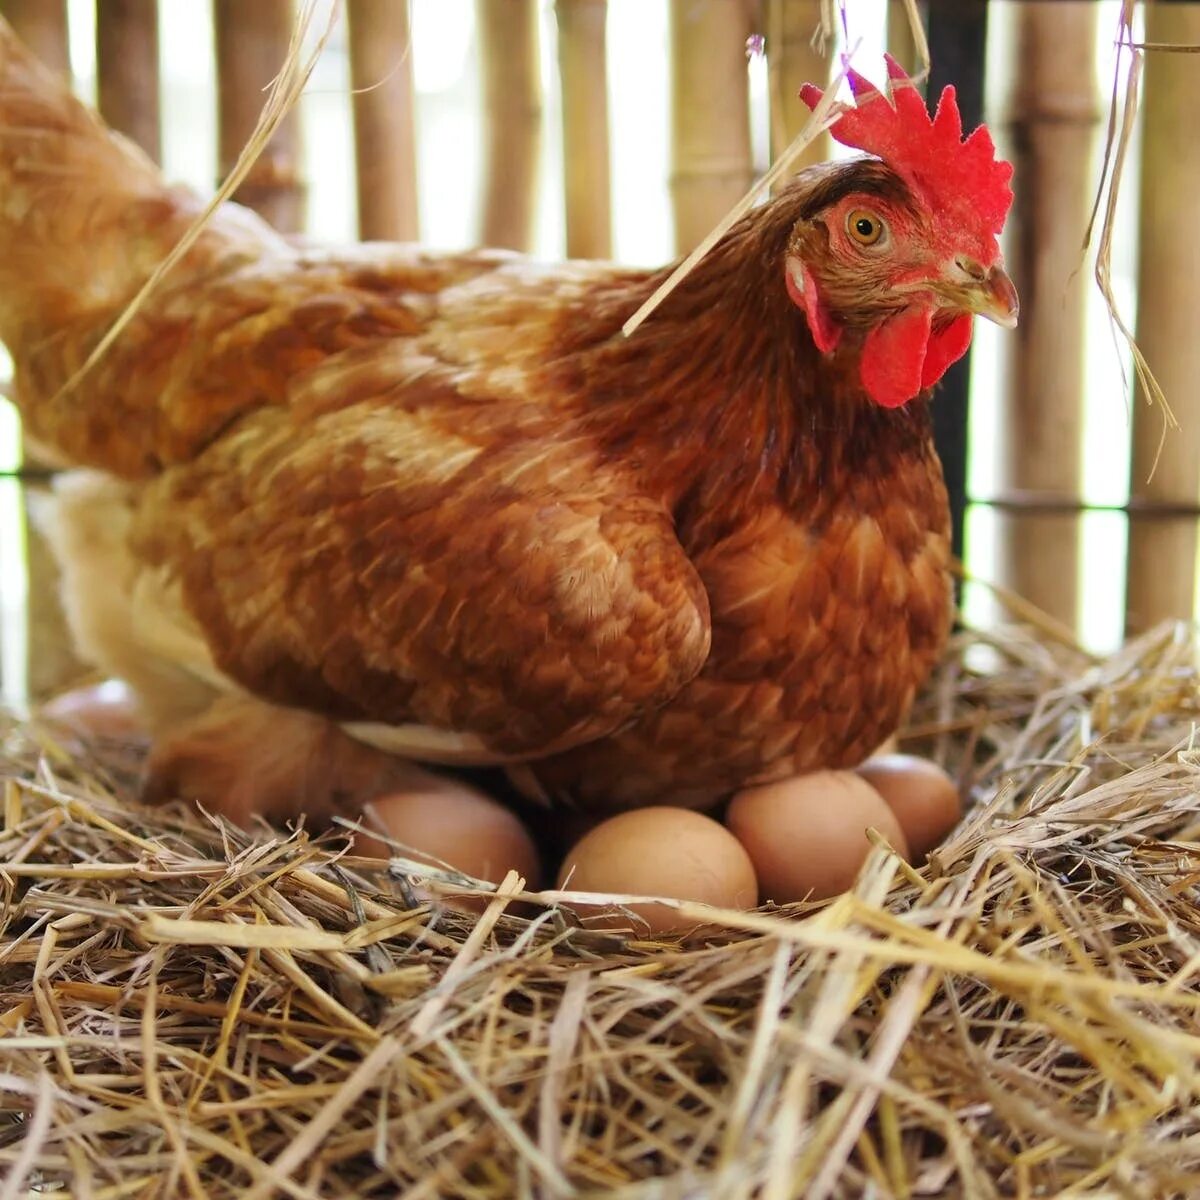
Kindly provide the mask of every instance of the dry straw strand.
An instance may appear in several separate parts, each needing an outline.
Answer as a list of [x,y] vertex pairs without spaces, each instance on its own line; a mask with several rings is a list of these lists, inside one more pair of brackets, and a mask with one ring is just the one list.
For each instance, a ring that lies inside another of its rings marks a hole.
[[[1117,54],[1101,172],[1091,218],[1084,239],[1084,250],[1092,243],[1097,218],[1103,213],[1094,268],[1095,280],[1107,306],[1114,338],[1125,345],[1132,357],[1136,379],[1148,403],[1161,409],[1162,423],[1158,451],[1149,473],[1152,478],[1169,430],[1178,429],[1178,421],[1151,368],[1139,348],[1134,334],[1123,317],[1113,289],[1111,273],[1111,259],[1118,200],[1136,120],[1144,50],[1165,48],[1136,42],[1133,36],[1134,0],[1123,0],[1116,35]],[[1181,52],[1200,49],[1196,47],[1179,46],[1170,48]]]

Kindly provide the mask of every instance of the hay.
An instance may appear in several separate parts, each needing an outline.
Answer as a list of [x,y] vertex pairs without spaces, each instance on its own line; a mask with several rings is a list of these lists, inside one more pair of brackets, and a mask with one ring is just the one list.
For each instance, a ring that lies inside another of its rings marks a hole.
[[742,913],[690,908],[704,930],[669,943],[582,929],[556,893],[540,893],[525,916],[507,913],[520,882],[510,876],[478,919],[447,909],[436,896],[464,885],[457,876],[420,877],[401,861],[389,873],[305,834],[256,840],[180,808],[141,810],[129,802],[138,755],[111,745],[74,753],[31,724],[5,728],[0,951],[0,1198],[64,1186],[79,1196],[459,1196],[784,1197],[1200,1194],[1200,991],[1198,758],[1191,745],[1200,696],[1190,631],[1167,626],[1102,662],[1028,632],[960,636],[918,707],[906,741],[959,773],[974,800],[966,821],[919,874],[877,848],[854,892],[826,905]]

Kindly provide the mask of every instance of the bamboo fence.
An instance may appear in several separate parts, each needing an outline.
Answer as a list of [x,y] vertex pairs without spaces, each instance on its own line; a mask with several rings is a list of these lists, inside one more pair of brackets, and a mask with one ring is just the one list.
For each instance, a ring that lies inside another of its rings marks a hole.
[[[821,44],[814,32],[820,27],[822,0],[766,0],[767,49],[770,85],[770,122],[772,158],[777,157],[803,128],[811,113],[799,98],[799,88],[806,82],[824,83],[829,78],[832,46]],[[827,160],[833,143],[827,133],[821,133],[807,148],[797,164],[797,169]]]
[[[27,633],[28,689],[31,695],[45,695],[79,677],[84,669],[76,657],[63,613],[57,602],[59,572],[52,554],[27,510],[22,514],[28,594],[32,599],[27,612]],[[66,0],[0,0],[0,12],[44,63],[65,75],[71,72]],[[46,467],[31,446],[24,445],[22,458],[25,470],[37,474]]]
[[[1006,253],[1022,297],[1022,324],[1005,340],[998,495],[977,498],[998,508],[1001,581],[1071,628],[1080,618],[1082,436],[1086,406],[1084,308],[1090,284],[1078,244],[1096,183],[1107,82],[1095,78],[1098,7],[1047,0],[1016,0],[990,10],[993,28],[1012,39],[1014,65],[1002,106],[990,119],[1016,165],[1018,186]],[[1189,301],[1200,261],[1196,240],[1180,235],[1179,222],[1200,187],[1200,157],[1189,123],[1200,105],[1200,77],[1189,54],[1148,53],[1145,64],[1144,137],[1140,191],[1138,338],[1183,426],[1164,440],[1158,412],[1136,405],[1132,454],[1127,613],[1131,632],[1167,616],[1189,616],[1195,603],[1197,518],[1200,501],[1199,405],[1192,382],[1200,371]],[[475,0],[483,164],[478,223],[479,242],[527,250],[534,239],[546,103],[561,105],[566,251],[572,257],[608,257],[613,251],[608,86],[620,86],[620,63],[609,63],[606,0],[559,0],[554,9],[559,89],[543,97],[543,35],[539,0]],[[751,32],[766,35],[771,151],[777,155],[807,115],[794,96],[800,80],[829,78],[832,48],[813,36],[829,0],[669,0],[671,103],[670,196],[679,251],[693,247],[745,191],[753,179],[746,43]],[[407,4],[392,0],[346,0],[360,236],[412,240],[420,236],[417,196],[417,105]],[[259,117],[267,88],[287,53],[296,7],[294,0],[214,0],[221,177],[227,173]],[[97,0],[96,56],[99,105],[108,119],[158,158],[161,147],[156,0]],[[299,111],[285,120],[237,195],[288,233],[303,229],[305,200]],[[0,0],[0,9],[51,66],[69,71],[66,0]],[[1200,3],[1146,5],[1149,43],[1200,43]],[[937,5],[888,0],[886,37],[891,53],[914,70],[921,56],[908,19],[913,7],[928,15]],[[831,143],[823,137],[807,157],[826,157]]]
[[109,125],[133,139],[153,160],[161,160],[160,97],[158,38],[158,0],[97,0],[97,47],[98,108]]
[[670,183],[677,252],[689,252],[747,191],[753,180],[745,41],[753,30],[749,8],[738,0],[670,0],[672,157]]
[[1022,302],[1021,323],[1006,341],[1007,389],[1002,403],[1004,436],[1001,469],[1001,576],[1007,584],[1069,627],[1076,623],[1078,600],[1085,348],[1085,303],[1090,282],[1081,262],[1080,244],[1094,194],[1093,178],[1102,111],[1094,64],[1098,13],[1093,5],[1040,0],[996,8],[992,19],[1010,23],[1020,70],[1014,74],[1004,127],[1018,185],[1008,232],[1008,262]]
[[[250,140],[264,104],[266,91],[286,58],[293,30],[294,0],[256,0],[250,5],[241,0],[213,0],[218,80],[218,172],[223,181]],[[300,158],[299,112],[294,110],[279,127],[234,197],[260,213],[281,232],[290,233],[303,229],[305,194]]]
[[414,82],[407,5],[390,0],[349,0],[348,8],[350,57],[357,177],[359,236],[364,240],[416,241],[419,233]]
[[888,52],[903,66],[910,75],[915,75],[920,65],[916,39],[905,0],[888,0],[886,27]]
[[1,0],[0,11],[21,38],[46,65],[65,74],[70,74],[67,11],[67,0]]
[[527,250],[532,243],[542,131],[542,94],[539,57],[538,3],[534,0],[476,0],[476,14],[479,36],[484,157],[480,239],[484,244],[521,250]]
[[[1191,615],[1194,606],[1197,569],[1197,505],[1200,500],[1200,345],[1197,335],[1195,288],[1200,275],[1200,246],[1186,228],[1200,191],[1200,149],[1195,132],[1200,103],[1200,74],[1194,54],[1157,53],[1148,56],[1145,74],[1140,210],[1137,338],[1179,420],[1182,429],[1164,439],[1160,415],[1139,405],[1134,416],[1126,623],[1131,630],[1141,629],[1166,616]],[[1146,41],[1174,45],[1200,45],[1200,4],[1146,5]]]
[[563,156],[567,255],[572,258],[607,259],[612,249],[606,29],[608,0],[559,0],[556,5],[559,69],[562,96]]

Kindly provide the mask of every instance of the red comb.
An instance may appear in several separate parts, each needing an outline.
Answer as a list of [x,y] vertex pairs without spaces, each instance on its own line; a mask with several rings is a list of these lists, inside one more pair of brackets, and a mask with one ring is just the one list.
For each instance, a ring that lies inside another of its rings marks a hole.
[[[887,98],[873,84],[851,68],[847,73],[857,106],[846,110],[831,127],[831,134],[841,143],[876,155],[919,190],[928,203],[944,217],[964,229],[978,228],[983,222],[989,234],[999,234],[1014,196],[1009,185],[1012,174],[1011,164],[995,158],[995,148],[988,130],[982,125],[962,141],[962,124],[953,86],[945,87],[932,120],[911,79],[890,55],[885,55],[889,80]],[[800,89],[800,98],[813,109],[824,93],[810,83]]]

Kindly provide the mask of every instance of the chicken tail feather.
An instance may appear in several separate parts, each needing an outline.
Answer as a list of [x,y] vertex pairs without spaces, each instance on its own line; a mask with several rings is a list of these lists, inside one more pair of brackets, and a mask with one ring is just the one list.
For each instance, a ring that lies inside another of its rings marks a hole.
[[[167,186],[154,163],[132,142],[107,128],[97,114],[73,96],[65,80],[42,65],[0,16],[0,339],[11,347],[127,301],[201,213],[205,202],[187,188]],[[241,209],[205,229],[210,254],[214,243],[261,245],[277,239],[273,231]]]
[[72,96],[65,82],[37,61],[0,17],[0,337],[11,346],[92,308],[104,307],[126,293],[146,249],[132,233],[149,209],[157,207],[163,217],[173,204],[152,163],[130,142],[109,132],[91,111]]
[[[160,452],[148,440],[156,419],[150,415],[163,382],[143,353],[108,363],[108,380],[88,377],[89,387],[76,387],[90,357],[145,283],[206,209],[205,201],[187,188],[167,186],[155,164],[132,142],[108,129],[96,114],[73,96],[66,81],[41,64],[0,16],[0,338],[16,362],[16,399],[32,434],[69,461],[87,463],[134,477],[154,471]],[[190,274],[210,277],[228,265],[291,252],[285,241],[249,210],[227,203],[208,222],[173,274],[177,286]],[[142,385],[128,373],[133,360],[141,363]],[[130,330],[127,352],[147,333]]]

